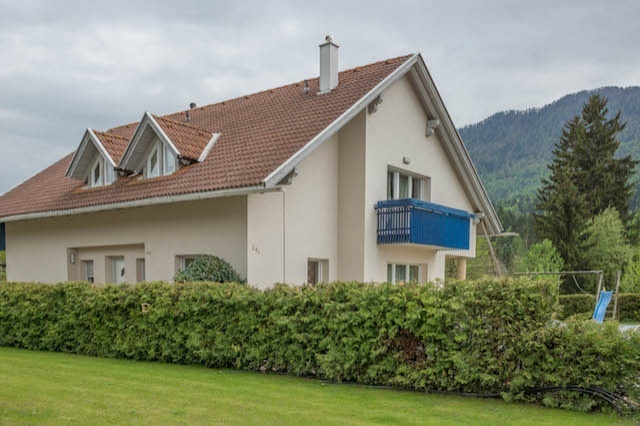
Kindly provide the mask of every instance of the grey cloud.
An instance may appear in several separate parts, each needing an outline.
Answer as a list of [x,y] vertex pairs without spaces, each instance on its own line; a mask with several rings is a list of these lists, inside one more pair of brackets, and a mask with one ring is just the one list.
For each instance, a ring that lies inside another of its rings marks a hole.
[[70,1],[0,1],[0,194],[77,147],[86,126],[102,130],[138,120],[145,110],[161,114],[183,109],[193,100],[201,105],[317,75],[317,46],[325,34],[332,34],[341,45],[341,66],[350,67],[415,51],[422,52],[456,124],[461,125],[480,120],[498,110],[538,106],[574,91],[608,85],[640,85],[640,28],[636,22],[640,14],[638,1],[549,1],[527,2],[501,1],[403,1],[251,2],[194,0],[181,2],[120,0],[105,2]]

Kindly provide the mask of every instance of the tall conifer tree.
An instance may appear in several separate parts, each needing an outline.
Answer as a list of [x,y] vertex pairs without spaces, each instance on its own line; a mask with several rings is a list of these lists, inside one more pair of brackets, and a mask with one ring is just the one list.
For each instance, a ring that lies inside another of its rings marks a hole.
[[592,95],[584,106],[581,115],[575,117],[565,125],[562,135],[553,152],[554,158],[549,166],[550,176],[542,180],[542,187],[538,191],[538,213],[534,216],[536,229],[540,238],[549,238],[565,260],[565,266],[571,268],[589,267],[581,264],[581,237],[588,219],[601,213],[608,208],[615,208],[624,222],[629,226],[631,219],[629,210],[633,189],[631,181],[638,163],[630,155],[620,158],[616,156],[620,144],[616,135],[626,127],[621,121],[619,111],[612,119],[607,119],[607,99],[599,95]]

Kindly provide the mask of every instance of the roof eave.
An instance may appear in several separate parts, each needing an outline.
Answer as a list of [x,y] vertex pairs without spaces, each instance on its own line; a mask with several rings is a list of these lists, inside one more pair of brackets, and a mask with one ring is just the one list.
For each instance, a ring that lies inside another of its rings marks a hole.
[[265,188],[262,184],[244,187],[192,193],[168,196],[145,198],[125,202],[97,205],[71,209],[63,209],[13,215],[0,217],[0,222],[12,222],[81,214],[93,213],[112,210],[183,202],[247,195],[255,193],[260,193],[278,191],[279,187],[269,188]]

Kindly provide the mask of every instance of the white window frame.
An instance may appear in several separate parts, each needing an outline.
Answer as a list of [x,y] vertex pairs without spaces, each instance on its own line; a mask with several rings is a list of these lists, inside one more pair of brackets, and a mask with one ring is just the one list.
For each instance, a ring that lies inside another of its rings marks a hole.
[[189,260],[194,261],[195,259],[204,255],[200,254],[197,254],[193,255],[180,255],[176,256],[176,272],[179,272],[185,270],[188,265],[187,266],[187,261]]
[[[173,174],[177,170],[179,165],[176,157],[170,147],[159,139],[158,138],[147,156],[146,164],[144,168],[144,174],[145,178],[149,179]],[[157,154],[157,167],[155,173],[151,165],[151,160],[154,154]]]
[[[315,284],[324,283],[329,281],[329,259],[313,258],[307,258],[307,272],[310,263],[315,262],[316,264],[316,271],[317,283],[307,283],[310,284]],[[308,282],[308,276],[307,279]]]
[[[395,200],[400,199],[399,195],[400,189],[400,176],[406,176],[408,179],[408,198],[412,198],[414,181],[419,181],[421,186],[418,200],[430,201],[430,178],[426,176],[422,176],[402,170],[389,167],[387,171],[387,182],[386,186],[387,190],[387,200]],[[392,197],[389,196],[389,175],[392,174]]]
[[166,144],[164,144],[163,155],[163,166],[162,175],[169,175],[175,172],[177,168],[176,159],[170,147]]
[[[104,182],[104,176],[103,172],[104,170],[103,163],[102,159],[100,155],[98,155],[92,166],[90,170],[89,178],[88,182],[90,187],[98,187],[103,186]],[[98,180],[95,179],[95,173],[96,167],[98,170]]]
[[[147,157],[146,166],[145,170],[147,178],[153,178],[158,177],[162,175],[162,163],[163,159],[162,159],[160,147],[161,143],[159,140],[153,147]],[[155,170],[152,166],[152,159],[155,154],[157,156],[157,160]]]
[[[95,264],[93,260],[83,260],[81,261],[82,269],[82,279],[91,283],[95,283]],[[91,265],[91,274],[88,273],[89,265]]]
[[[420,264],[415,264],[393,263],[387,263],[387,280],[393,284],[396,284],[396,267],[405,267],[405,276],[407,280],[401,282],[407,283],[405,282],[410,282],[410,267],[418,267],[418,274],[417,283],[422,283],[424,282],[423,278],[424,266]],[[389,281],[389,267],[391,267],[391,278]]]

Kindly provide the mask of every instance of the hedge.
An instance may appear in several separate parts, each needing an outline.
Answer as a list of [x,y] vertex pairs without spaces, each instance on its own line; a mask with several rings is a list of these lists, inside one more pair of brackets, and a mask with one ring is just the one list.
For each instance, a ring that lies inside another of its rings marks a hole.
[[[562,309],[561,318],[567,318],[577,314],[590,314],[594,311],[596,300],[595,295],[589,294],[576,294],[572,295],[561,295],[559,298]],[[624,293],[619,295],[618,305],[619,311],[619,319],[622,321],[633,321],[640,322],[640,294],[634,293]]]
[[[240,284],[191,283],[187,284],[145,283],[134,285],[91,285],[83,282],[52,285],[21,283],[0,283],[0,345],[90,355],[283,373],[333,380],[425,390],[489,393],[499,392],[508,399],[523,399],[525,389],[550,385],[598,386],[637,398],[640,363],[640,334],[622,334],[615,325],[568,321],[565,325],[553,320],[559,302],[555,283],[546,281],[510,278],[501,280],[485,279],[474,282],[450,282],[441,291],[430,285],[408,285],[341,283],[300,287],[278,286],[265,292]],[[544,402],[585,408],[585,400],[569,399],[561,400],[546,397]]]

